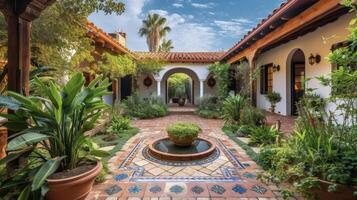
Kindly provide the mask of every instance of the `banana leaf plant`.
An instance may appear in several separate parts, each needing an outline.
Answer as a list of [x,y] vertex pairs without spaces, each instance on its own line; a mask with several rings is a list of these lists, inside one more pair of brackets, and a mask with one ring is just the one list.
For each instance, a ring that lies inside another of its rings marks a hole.
[[41,91],[41,96],[32,96],[26,97],[14,92],[8,92],[6,96],[0,96],[0,108],[5,107],[13,111],[13,114],[1,114],[0,116],[7,118],[8,121],[5,125],[8,129],[14,132],[10,137],[7,150],[9,155],[0,161],[0,168],[12,161],[21,157],[27,157],[27,164],[11,173],[1,177],[0,184],[0,197],[15,195],[19,199],[39,199],[43,198],[47,191],[46,180],[52,173],[73,169],[81,165],[85,161],[94,160],[98,157],[102,157],[107,155],[106,153],[97,149],[90,140],[83,134],[88,130],[93,127],[103,110],[107,109],[108,105],[104,103],[102,97],[110,93],[106,90],[110,83],[108,79],[104,79],[100,76],[95,79],[88,86],[84,86],[85,80],[82,74],[79,73],[72,76],[65,86],[61,87],[50,81],[46,84],[36,77],[34,79],[34,83],[38,90]]

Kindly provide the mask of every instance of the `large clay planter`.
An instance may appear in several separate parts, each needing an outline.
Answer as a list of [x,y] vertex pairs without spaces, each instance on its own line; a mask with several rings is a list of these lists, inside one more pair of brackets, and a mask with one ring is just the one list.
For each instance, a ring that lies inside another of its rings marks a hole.
[[353,196],[353,192],[356,191],[357,191],[357,186],[355,186],[349,187],[345,185],[337,184],[337,191],[335,192],[328,192],[328,187],[333,183],[326,181],[320,180],[320,188],[313,189],[313,193],[318,196],[320,200],[330,200],[334,199],[339,200],[355,200],[357,197],[355,196]]
[[79,175],[68,178],[60,179],[46,179],[49,187],[49,191],[46,195],[46,200],[84,200],[87,196],[91,190],[96,177],[100,173],[102,166],[99,161],[96,166],[92,169],[86,172]]
[[179,137],[169,134],[168,134],[170,139],[174,144],[178,146],[182,146],[183,147],[192,145],[193,142],[197,139],[198,135],[194,136],[191,136]]
[[8,134],[7,129],[4,127],[0,127],[0,159],[4,158],[6,155],[7,142]]

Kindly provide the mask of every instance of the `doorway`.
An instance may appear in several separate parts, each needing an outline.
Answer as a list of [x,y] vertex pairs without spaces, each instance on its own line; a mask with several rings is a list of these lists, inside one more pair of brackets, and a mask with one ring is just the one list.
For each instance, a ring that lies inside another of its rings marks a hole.
[[291,93],[291,113],[292,115],[296,115],[298,114],[297,103],[300,101],[304,94],[305,90],[304,79],[305,81],[305,56],[303,52],[299,49],[297,50],[296,50],[292,56],[291,61],[291,85],[290,83],[291,89],[290,87]]
[[180,98],[185,100],[185,104],[188,105],[194,104],[194,94],[193,85],[194,85],[193,81],[191,77],[185,73],[175,73],[171,75],[170,75],[166,81],[166,103],[169,104],[177,104]]
[[130,75],[128,75],[120,79],[120,87],[121,85],[120,90],[121,94],[120,99],[123,100],[127,99],[130,95],[131,97],[132,91],[132,76]]

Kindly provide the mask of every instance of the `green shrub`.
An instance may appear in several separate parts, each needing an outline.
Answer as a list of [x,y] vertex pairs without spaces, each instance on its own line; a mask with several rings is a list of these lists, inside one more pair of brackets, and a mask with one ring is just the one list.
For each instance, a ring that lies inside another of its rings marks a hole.
[[130,124],[131,119],[120,116],[114,116],[112,119],[112,120],[106,131],[109,133],[113,134],[117,134],[123,131],[128,130],[132,128]]
[[167,109],[166,105],[162,103],[160,99],[156,97],[151,97],[146,100],[142,100],[137,94],[133,94],[133,95],[129,97],[125,100],[122,102],[123,112],[124,115],[127,116],[134,118],[145,119],[149,119],[158,117],[162,117],[167,115]]
[[234,96],[230,96],[226,98],[223,102],[222,112],[222,116],[226,123],[231,124],[239,124],[239,123],[241,119],[241,112],[242,110],[246,105],[247,104],[246,99],[238,95]]
[[220,102],[219,102],[217,97],[209,96],[205,96],[200,99],[200,104],[196,112],[197,115],[204,118],[215,119],[221,118]]
[[264,125],[266,120],[265,115],[261,110],[254,107],[250,105],[247,105],[242,109],[241,114],[241,119],[240,124],[242,125],[253,126],[251,127],[257,126]]
[[167,129],[168,134],[171,135],[178,137],[193,136],[197,137],[199,132],[203,131],[202,130],[198,125],[190,123],[178,122],[179,123],[175,123],[168,126]]
[[281,135],[281,134],[274,126],[268,127],[270,126],[260,126],[258,127],[254,127],[250,128],[250,140],[249,144],[252,145],[265,145],[274,144],[276,140],[277,137]]

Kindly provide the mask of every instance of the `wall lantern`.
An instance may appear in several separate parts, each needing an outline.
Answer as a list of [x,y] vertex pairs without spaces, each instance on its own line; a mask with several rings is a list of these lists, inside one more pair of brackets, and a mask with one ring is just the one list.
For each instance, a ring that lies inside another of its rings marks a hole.
[[144,80],[143,82],[146,87],[150,87],[151,86],[153,81],[152,80],[148,75]]
[[315,57],[312,53],[308,59],[310,65],[314,65],[316,62],[316,64],[320,63],[321,59],[321,56],[318,54],[315,55]]
[[280,71],[280,65],[273,65],[273,72],[276,72]]

